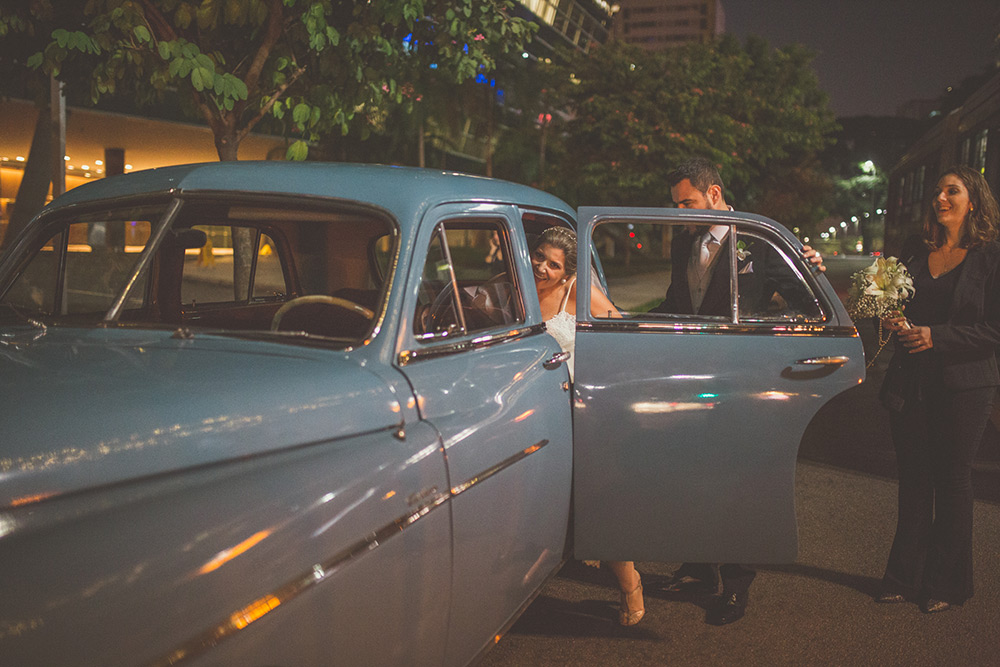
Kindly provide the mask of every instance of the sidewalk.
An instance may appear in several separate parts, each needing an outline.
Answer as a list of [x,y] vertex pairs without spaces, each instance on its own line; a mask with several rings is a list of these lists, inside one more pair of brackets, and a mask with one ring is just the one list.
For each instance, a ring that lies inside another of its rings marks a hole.
[[635,628],[620,628],[616,622],[617,592],[610,573],[570,562],[486,658],[482,665],[806,665],[966,666],[998,664],[1000,609],[1000,505],[977,501],[975,508],[975,597],[958,609],[935,615],[923,615],[914,604],[878,605],[871,599],[882,573],[895,525],[896,487],[895,481],[800,461],[797,474],[797,507],[800,535],[799,559],[792,565],[759,567],[746,617],[735,624],[719,628],[704,624],[704,607],[709,599],[667,593],[656,588],[677,564],[637,563],[646,590],[646,618]]
[[608,279],[608,291],[615,304],[620,308],[627,310],[631,310],[654,301],[662,301],[670,284],[670,271],[661,271],[661,272],[645,273],[625,277]]

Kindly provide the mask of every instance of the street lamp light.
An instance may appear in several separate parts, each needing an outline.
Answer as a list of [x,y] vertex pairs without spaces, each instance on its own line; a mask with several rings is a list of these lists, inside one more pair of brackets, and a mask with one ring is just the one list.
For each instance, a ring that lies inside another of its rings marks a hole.
[[[870,206],[870,212],[866,211],[863,215],[864,219],[874,218],[876,210],[876,188],[878,184],[878,170],[874,162],[870,159],[858,164],[864,174],[870,177],[870,182],[869,195],[871,199]],[[870,242],[869,236],[871,231],[868,228],[871,223],[861,222],[861,233],[867,247]]]

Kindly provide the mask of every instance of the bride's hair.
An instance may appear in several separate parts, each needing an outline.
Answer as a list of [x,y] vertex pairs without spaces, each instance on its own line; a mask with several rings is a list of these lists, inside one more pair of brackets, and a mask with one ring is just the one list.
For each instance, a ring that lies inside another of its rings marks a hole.
[[563,251],[565,258],[565,271],[567,276],[571,276],[576,273],[577,263],[577,246],[576,235],[574,231],[568,228],[562,227],[549,227],[542,233],[537,242],[536,247],[544,245],[550,245]]

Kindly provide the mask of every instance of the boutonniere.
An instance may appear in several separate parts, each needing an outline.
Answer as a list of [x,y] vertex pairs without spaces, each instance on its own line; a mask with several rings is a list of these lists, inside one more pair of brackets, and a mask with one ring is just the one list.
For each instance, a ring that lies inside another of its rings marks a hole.
[[751,255],[751,251],[746,248],[748,247],[746,242],[742,240],[738,240],[736,247],[736,251],[737,257],[740,262],[745,261]]

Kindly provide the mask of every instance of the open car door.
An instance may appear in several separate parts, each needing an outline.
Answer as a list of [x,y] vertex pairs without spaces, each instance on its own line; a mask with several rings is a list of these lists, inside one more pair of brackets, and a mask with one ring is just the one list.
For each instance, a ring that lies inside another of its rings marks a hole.
[[[590,266],[596,253],[608,274],[630,277],[610,280],[606,291],[623,318],[590,312],[590,291],[602,288],[598,280],[579,280],[574,395],[574,556],[582,559],[768,563],[793,561],[798,553],[793,478],[798,448],[807,425],[824,402],[865,378],[863,347],[854,326],[825,277],[813,273],[801,254],[801,244],[786,230],[767,218],[734,212],[625,208],[580,208],[578,267]],[[690,258],[708,229],[720,236],[708,269],[700,281],[689,277]]]

